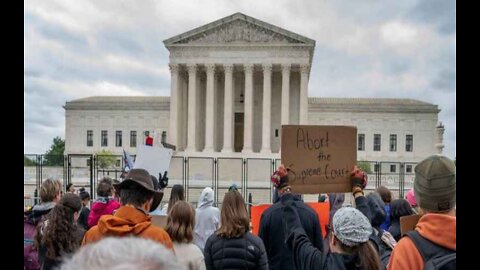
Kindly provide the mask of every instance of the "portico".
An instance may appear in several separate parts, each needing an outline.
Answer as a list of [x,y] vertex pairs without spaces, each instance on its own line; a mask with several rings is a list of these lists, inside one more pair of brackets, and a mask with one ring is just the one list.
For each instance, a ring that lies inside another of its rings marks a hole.
[[170,52],[171,89],[170,120],[168,142],[177,146],[177,151],[190,155],[197,153],[209,153],[227,156],[237,153],[252,155],[258,154],[277,156],[280,149],[281,124],[308,124],[308,81],[315,42],[307,38],[239,13],[230,16],[195,29],[164,41],[165,45]]

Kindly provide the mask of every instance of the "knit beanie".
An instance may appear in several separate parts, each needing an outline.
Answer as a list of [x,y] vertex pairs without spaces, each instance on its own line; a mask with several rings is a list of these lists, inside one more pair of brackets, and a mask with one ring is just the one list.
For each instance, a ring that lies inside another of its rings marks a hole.
[[370,223],[367,217],[358,210],[352,207],[342,207],[334,214],[332,222],[333,232],[337,239],[345,245],[351,247],[368,241],[370,236],[372,233],[372,228]]
[[445,212],[454,208],[456,201],[456,167],[453,161],[446,157],[441,155],[432,155],[419,163],[415,168],[414,192],[418,205],[423,209],[434,212]]

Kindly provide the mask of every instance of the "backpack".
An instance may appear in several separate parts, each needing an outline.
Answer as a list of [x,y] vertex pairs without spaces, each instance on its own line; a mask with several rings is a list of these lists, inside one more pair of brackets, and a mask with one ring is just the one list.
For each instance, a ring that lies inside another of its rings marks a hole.
[[36,226],[27,222],[24,222],[24,269],[29,270],[33,270],[40,269],[40,266],[38,258],[38,251],[34,248],[33,244],[36,233]]
[[447,270],[456,269],[456,251],[445,248],[438,245],[420,235],[417,231],[412,231],[405,233],[412,241],[421,255],[424,261],[424,270],[432,270],[436,269],[441,270]]

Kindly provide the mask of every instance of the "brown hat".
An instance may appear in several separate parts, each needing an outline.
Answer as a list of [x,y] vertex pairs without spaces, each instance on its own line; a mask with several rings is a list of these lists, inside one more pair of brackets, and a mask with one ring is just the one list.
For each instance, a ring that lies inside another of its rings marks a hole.
[[419,163],[415,168],[414,192],[417,203],[423,209],[434,212],[443,212],[451,210],[455,207],[456,199],[456,167],[453,161],[446,157],[441,155],[432,155]]
[[[138,184],[144,188],[154,193],[153,201],[157,206],[163,197],[163,193],[157,190],[149,172],[144,169],[137,168],[135,169],[131,169],[122,182],[118,184],[113,185],[118,192],[127,184],[134,182]],[[154,206],[153,204],[152,202],[152,206]]]

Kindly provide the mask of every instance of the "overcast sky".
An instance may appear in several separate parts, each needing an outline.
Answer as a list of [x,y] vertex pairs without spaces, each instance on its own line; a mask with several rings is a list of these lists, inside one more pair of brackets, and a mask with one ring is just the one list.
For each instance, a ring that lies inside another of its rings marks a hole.
[[441,110],[439,117],[446,129],[444,136],[445,154],[453,159],[456,155],[456,16],[455,0],[408,0],[380,1],[366,0],[302,1],[268,0],[218,1],[210,0],[194,1],[106,1],[53,1],[26,1],[24,13],[24,153],[43,154],[50,146],[55,136],[65,137],[65,122],[63,105],[70,100],[96,95],[170,96],[170,76],[168,68],[168,52],[161,41],[237,12],[245,14],[315,40],[316,44],[309,84],[309,96],[332,97],[367,97],[412,98],[438,105]]

